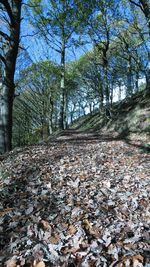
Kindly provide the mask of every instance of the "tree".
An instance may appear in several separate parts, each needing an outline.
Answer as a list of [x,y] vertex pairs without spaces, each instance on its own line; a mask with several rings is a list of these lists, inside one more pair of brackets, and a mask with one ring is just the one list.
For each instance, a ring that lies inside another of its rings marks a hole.
[[140,8],[140,9],[143,13],[147,21],[147,25],[149,29],[149,36],[150,34],[150,4],[149,0],[141,0],[135,1],[137,0],[133,1],[135,0],[129,0],[129,2]]
[[85,102],[88,98],[89,106],[93,104],[95,99],[99,99],[99,106],[102,107],[103,105],[103,100],[104,96],[103,87],[102,70],[97,63],[94,52],[92,51],[85,54],[79,58],[74,67],[74,73],[76,70],[77,76],[77,80],[79,85],[78,85],[80,89],[79,95],[83,102]]
[[[93,16],[92,20],[89,22],[87,32],[91,39],[93,43],[95,55],[96,63],[98,67],[99,64],[99,69],[101,69],[100,75],[102,75],[102,94],[106,104],[106,112],[109,107],[110,99],[109,69],[110,68],[109,63],[109,52],[111,43],[115,33],[116,23],[116,10],[118,3],[118,1],[103,1],[96,0],[97,15]],[[103,99],[102,102],[103,104]]]
[[[42,61],[37,63],[34,63],[26,69],[21,72],[20,78],[17,82],[18,86],[18,92],[20,89],[20,96],[15,98],[14,105],[14,110],[13,114],[14,122],[13,142],[15,146],[16,145],[29,144],[33,142],[33,138],[35,137],[35,142],[37,141],[46,139],[52,132],[55,127],[54,118],[54,113],[56,110],[56,102],[59,101],[60,90],[58,82],[60,78],[60,71],[59,66],[49,61]],[[20,130],[18,129],[18,125],[22,125]],[[20,134],[21,129],[22,129],[22,134]]]
[[0,15],[2,22],[2,27],[0,31],[0,41],[1,45],[0,52],[0,60],[2,61],[4,70],[2,80],[2,88],[0,94],[0,154],[11,150],[12,146],[12,114],[14,94],[15,88],[14,77],[16,65],[16,61],[19,47],[20,28],[21,18],[21,12],[22,0],[0,0]]
[[[150,1],[148,0],[129,0],[130,3],[133,4],[139,8],[140,8],[140,9],[144,15],[147,22],[147,24],[149,32],[149,38],[150,36]],[[150,67],[148,62],[148,64],[146,74],[147,88],[150,92]],[[148,47],[148,60],[150,63],[150,51]]]
[[84,26],[87,20],[90,15],[91,5],[90,1],[83,2],[85,1],[69,0],[51,0],[45,1],[43,6],[43,1],[39,0],[31,0],[32,4],[38,4],[38,7],[33,9],[34,18],[32,23],[39,31],[42,36],[44,36],[50,47],[57,52],[60,56],[61,73],[60,86],[61,92],[60,115],[60,127],[64,130],[66,122],[65,123],[66,117],[65,113],[66,105],[66,96],[65,79],[65,75],[66,69],[65,71],[66,59],[66,49],[69,49],[72,45],[76,43],[78,31]]

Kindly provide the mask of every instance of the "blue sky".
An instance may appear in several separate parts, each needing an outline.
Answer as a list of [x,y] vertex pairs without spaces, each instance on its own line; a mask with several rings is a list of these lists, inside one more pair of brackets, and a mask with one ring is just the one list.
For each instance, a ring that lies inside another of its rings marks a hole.
[[[60,55],[59,53],[54,51],[55,50],[50,47],[54,45],[52,43],[48,44],[42,37],[40,38],[38,34],[33,34],[37,32],[29,22],[29,15],[30,11],[26,12],[23,8],[22,14],[23,18],[21,28],[21,33],[22,39],[21,37],[21,42],[24,48],[27,49],[28,53],[30,54],[31,58],[34,62],[47,59],[51,60],[59,64],[60,62]],[[73,61],[77,59],[83,54],[93,47],[89,44],[79,48],[73,47],[73,46],[68,49],[66,49],[66,62]],[[76,38],[75,35],[72,37]]]

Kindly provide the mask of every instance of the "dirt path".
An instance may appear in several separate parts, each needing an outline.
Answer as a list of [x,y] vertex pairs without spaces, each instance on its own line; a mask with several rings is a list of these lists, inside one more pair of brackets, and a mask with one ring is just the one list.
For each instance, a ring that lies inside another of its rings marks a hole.
[[1,171],[1,218],[0,222],[1,238],[1,266],[13,267],[26,266],[38,267],[49,266],[89,267],[94,266],[123,266],[148,267],[150,263],[150,231],[150,208],[149,204],[150,188],[149,184],[150,170],[150,155],[142,150],[139,143],[129,144],[112,136],[104,135],[96,135],[92,133],[85,133],[75,130],[68,130],[50,144],[34,146],[16,150],[6,159],[2,162]]

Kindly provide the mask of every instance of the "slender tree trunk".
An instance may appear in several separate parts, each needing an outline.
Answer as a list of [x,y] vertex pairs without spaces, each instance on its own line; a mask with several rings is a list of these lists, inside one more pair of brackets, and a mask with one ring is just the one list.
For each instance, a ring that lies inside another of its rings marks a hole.
[[109,32],[107,28],[106,33],[107,41],[103,49],[103,61],[104,77],[104,85],[105,91],[106,107],[106,114],[108,109],[109,109],[110,99],[110,91],[109,87],[108,74],[108,59],[107,54],[109,50]]
[[76,110],[76,104],[74,104],[74,106],[70,113],[70,119],[71,125],[73,123],[75,110]]
[[68,113],[68,98],[66,92],[65,93],[65,97],[64,110],[64,125],[66,130],[68,127],[68,119],[67,121]]
[[53,131],[52,117],[52,115],[50,115],[49,124],[49,135],[51,135]]
[[119,89],[118,97],[118,101],[121,101],[122,94],[122,90],[121,85],[122,85],[120,81],[119,81],[118,85]]
[[106,117],[110,117],[110,110],[109,112],[110,108],[110,91],[109,86],[108,82],[109,84],[108,77],[108,67],[106,62],[106,65],[104,67],[104,80],[105,94],[106,103],[105,110]]
[[109,107],[110,98],[110,94],[108,80],[108,74],[107,65],[104,69],[104,76],[105,90],[106,105],[106,107]]
[[[150,64],[149,62],[147,69],[146,78],[146,88],[150,93]],[[150,52],[148,52],[148,59],[150,63],[150,53]]]
[[92,112],[92,103],[89,103],[89,108],[91,114]]
[[49,133],[47,134],[51,135],[53,131],[53,119],[54,105],[51,95],[49,95],[49,107],[48,122],[48,131]]
[[74,112],[72,110],[70,113],[70,119],[71,125],[73,122],[73,116]]
[[112,108],[113,100],[113,96],[114,86],[112,81],[111,87],[110,98],[110,102]]
[[128,71],[127,76],[127,90],[126,95],[127,97],[132,95],[132,78],[131,73],[132,72]]
[[131,56],[129,55],[128,69],[127,72],[127,88],[126,95],[127,97],[132,95],[133,92],[132,87],[132,76],[131,61]]
[[0,99],[0,153],[3,153],[12,149],[12,111],[13,107],[14,91],[15,87],[14,82],[14,77],[17,57],[19,45],[20,27],[21,13],[21,2],[23,1],[14,0],[12,5],[10,5],[11,11],[11,21],[9,25],[9,32],[8,43],[6,46],[4,53],[3,61],[4,65],[4,72],[2,84],[2,89]]
[[137,70],[135,80],[135,89],[137,93],[139,89],[138,80],[139,82],[139,74]]
[[60,108],[60,127],[63,131],[65,127],[65,121],[64,123],[65,115],[65,43],[64,32],[63,34],[62,40],[61,55],[61,78],[60,87],[61,91]]

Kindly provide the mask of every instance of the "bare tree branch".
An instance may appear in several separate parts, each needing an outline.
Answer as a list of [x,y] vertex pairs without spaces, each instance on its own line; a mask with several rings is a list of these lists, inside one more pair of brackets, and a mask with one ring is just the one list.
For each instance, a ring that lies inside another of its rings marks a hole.
[[28,3],[22,3],[22,5],[32,8],[35,8],[41,6],[39,5],[32,5]]
[[0,30],[0,35],[6,40],[10,41],[10,37],[5,33],[1,31]]
[[22,34],[21,38],[32,37],[33,37],[38,34],[38,32],[34,32],[36,33],[23,35]]
[[139,7],[142,11],[143,13],[144,11],[144,10],[142,6],[142,5],[139,4],[133,0],[129,0],[129,2]]
[[12,25],[13,25],[14,27],[15,23],[13,15],[10,4],[9,4],[8,0],[0,0],[0,2],[5,8],[7,12],[10,19]]
[[0,54],[0,59],[6,66],[6,61],[4,57]]

